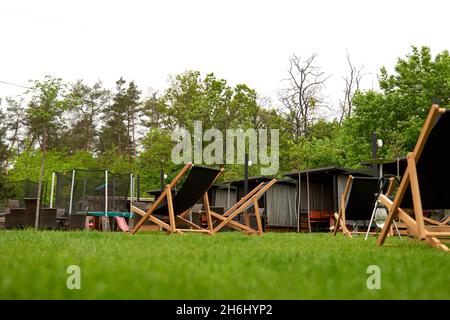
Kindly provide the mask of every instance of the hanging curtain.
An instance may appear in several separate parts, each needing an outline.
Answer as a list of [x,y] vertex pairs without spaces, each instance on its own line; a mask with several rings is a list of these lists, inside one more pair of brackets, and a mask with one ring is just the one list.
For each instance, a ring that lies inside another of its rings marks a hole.
[[[218,207],[223,207],[227,209],[232,206],[237,202],[236,199],[236,190],[230,189],[229,199],[228,198],[228,189],[217,189],[215,192],[215,200],[214,205]],[[228,200],[229,200],[229,204],[228,205]]]
[[296,195],[296,186],[287,184],[276,184],[266,191],[266,205],[267,221],[270,226],[297,227]]
[[[337,176],[338,202],[338,208],[340,208],[341,198],[342,194],[345,190],[345,187],[347,182],[348,176],[344,175],[341,175]],[[348,196],[350,193],[349,191]]]

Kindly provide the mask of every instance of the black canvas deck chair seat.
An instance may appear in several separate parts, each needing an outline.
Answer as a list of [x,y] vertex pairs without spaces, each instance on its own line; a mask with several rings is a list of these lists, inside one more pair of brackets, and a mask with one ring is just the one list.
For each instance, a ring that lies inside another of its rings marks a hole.
[[[156,224],[169,233],[181,233],[189,231],[196,232],[201,232],[211,234],[213,229],[209,200],[207,192],[213,184],[222,174],[225,169],[215,169],[198,166],[188,163],[184,167],[165,189],[152,205],[147,212],[146,212],[132,205],[132,212],[143,216],[134,227],[130,234],[135,234],[144,223],[148,220]],[[203,197],[203,206],[207,219],[208,227],[205,229],[189,220],[187,218],[191,210],[194,206]],[[172,190],[183,176],[187,175],[182,186],[176,194],[172,197]],[[169,216],[169,223],[164,222],[159,217],[162,216]],[[177,227],[177,223],[187,226],[188,228],[181,228]],[[166,203],[162,202],[166,199]]]
[[[424,240],[433,246],[448,252],[449,248],[439,239],[450,237],[450,232],[438,226],[426,226],[424,222],[423,209],[450,209],[450,171],[447,154],[450,147],[450,109],[441,108],[437,105],[433,105],[428,115],[413,152],[409,153],[407,157],[407,167],[393,201],[384,195],[379,195],[379,200],[390,210],[382,231],[377,240],[377,245],[383,245],[394,218],[398,216],[401,221],[408,227],[408,232],[420,240]],[[407,213],[406,209],[413,209],[413,216]]]
[[[267,190],[277,182],[276,178],[269,181],[261,183],[230,208],[222,215],[218,214],[215,212],[211,212],[212,217],[216,220],[213,231],[215,233],[219,231],[226,226],[245,233],[263,235],[263,229],[261,217],[261,211],[258,204],[258,201]],[[250,224],[250,218],[247,212],[253,207],[256,220],[257,229],[252,228]],[[241,223],[235,220],[237,215],[242,213],[244,216],[244,223]]]
[[392,192],[393,186],[394,178],[386,178],[382,179],[373,177],[355,177],[349,174],[344,191],[341,196],[339,212],[335,214],[335,223],[333,233],[335,236],[340,228],[342,230],[343,234],[351,238],[353,234],[366,233],[368,232],[349,231],[346,225],[347,220],[351,220],[355,221],[360,220],[370,221],[368,228],[370,229],[377,197],[380,192],[388,195]]

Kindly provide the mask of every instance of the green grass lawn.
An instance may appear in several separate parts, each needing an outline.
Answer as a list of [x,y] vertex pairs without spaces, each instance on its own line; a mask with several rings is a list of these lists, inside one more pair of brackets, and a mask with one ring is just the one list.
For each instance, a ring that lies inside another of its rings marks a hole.
[[[0,299],[348,299],[450,299],[450,255],[427,245],[408,240],[388,239],[389,246],[378,248],[375,244],[375,237],[365,242],[362,236],[352,239],[324,234],[268,233],[261,237],[229,232],[210,236],[195,234],[169,236],[161,233],[143,232],[133,236],[122,233],[8,231],[0,230]],[[81,290],[67,290],[66,281],[69,276],[66,272],[68,265],[78,265],[81,269]],[[381,290],[369,290],[365,284],[369,275],[365,272],[369,265],[378,265],[381,269]]]

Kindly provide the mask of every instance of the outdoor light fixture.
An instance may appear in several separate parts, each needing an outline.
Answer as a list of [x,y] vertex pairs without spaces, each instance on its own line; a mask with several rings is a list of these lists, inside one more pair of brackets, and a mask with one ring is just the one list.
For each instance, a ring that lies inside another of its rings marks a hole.
[[387,218],[388,213],[386,207],[378,201],[377,200],[377,204],[374,219],[375,223],[379,228],[383,229],[385,222]]
[[248,162],[248,166],[252,166],[252,161],[249,160]]
[[382,139],[378,139],[377,141],[377,145],[380,149],[383,145],[383,140]]
[[167,179],[168,176],[166,175],[168,174],[164,174],[164,179]]

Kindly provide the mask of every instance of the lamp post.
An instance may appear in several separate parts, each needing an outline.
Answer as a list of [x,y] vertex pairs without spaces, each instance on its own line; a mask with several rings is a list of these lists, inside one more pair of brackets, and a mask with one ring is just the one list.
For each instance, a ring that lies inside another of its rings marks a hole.
[[164,190],[164,173],[163,166],[163,162],[161,159],[160,174],[160,184],[161,194]]
[[[379,168],[379,177],[382,178],[383,176],[383,161],[380,161]],[[381,148],[383,145],[383,140],[381,139],[377,139],[377,148]]]
[[248,191],[248,182],[249,166],[253,165],[252,164],[252,161],[249,160],[248,153],[245,153],[245,155],[244,162],[245,160],[244,167],[244,196],[247,195]]
[[[376,159],[377,157],[377,136],[376,132],[373,132],[372,135],[372,159]],[[372,166],[373,176],[376,177],[379,175],[378,172],[378,167],[376,163],[375,162]]]
[[244,162],[244,197],[248,192],[248,155],[249,154],[245,153]]

